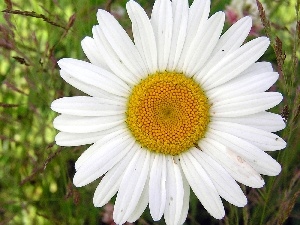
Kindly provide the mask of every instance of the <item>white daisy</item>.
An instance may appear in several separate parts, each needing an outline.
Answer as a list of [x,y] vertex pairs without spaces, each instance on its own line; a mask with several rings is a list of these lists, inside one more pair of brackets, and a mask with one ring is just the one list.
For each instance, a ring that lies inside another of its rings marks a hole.
[[270,63],[257,61],[270,45],[267,37],[259,37],[243,45],[251,27],[251,17],[245,17],[241,19],[221,35],[224,22],[224,12],[217,12],[209,18],[210,0],[195,0],[189,8],[188,0],[156,0],[150,20],[140,5],[131,0],[125,5],[132,23],[134,43],[111,14],[103,10],[98,11],[97,16],[99,24],[93,27],[93,38],[87,37],[82,40],[82,47],[91,63],[67,58],[59,60],[61,78],[89,96],[65,97],[54,101],[50,107],[61,115],[54,120],[54,127],[61,131],[56,137],[56,143],[61,146],[75,146],[92,144],[80,157],[75,164],[76,172],[73,182],[78,187],[84,186],[103,176],[101,181],[95,192],[93,200],[95,206],[102,207],[117,193],[113,217],[116,224],[137,221],[149,203],[150,212],[154,221],[160,220],[163,215],[167,224],[181,224],[186,220],[189,204],[190,186],[208,213],[220,220],[225,214],[221,198],[240,208],[248,202],[237,182],[256,188],[262,187],[264,182],[260,174],[275,176],[280,172],[281,166],[265,152],[282,149],[287,145],[280,137],[272,133],[283,129],[285,125],[281,116],[265,111],[282,102],[282,94],[275,92],[265,92],[278,78],[278,73],[274,72]]

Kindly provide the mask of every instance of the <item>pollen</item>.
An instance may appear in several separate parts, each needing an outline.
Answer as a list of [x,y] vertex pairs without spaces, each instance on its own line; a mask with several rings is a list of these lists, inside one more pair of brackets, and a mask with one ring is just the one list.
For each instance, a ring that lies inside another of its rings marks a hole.
[[209,121],[209,112],[210,106],[206,95],[197,82],[181,73],[171,72],[157,72],[140,81],[137,85],[133,87],[132,91],[127,103],[126,122],[129,129],[137,142],[143,147],[153,152],[171,155],[177,155],[187,150],[196,145],[199,140],[204,137]]

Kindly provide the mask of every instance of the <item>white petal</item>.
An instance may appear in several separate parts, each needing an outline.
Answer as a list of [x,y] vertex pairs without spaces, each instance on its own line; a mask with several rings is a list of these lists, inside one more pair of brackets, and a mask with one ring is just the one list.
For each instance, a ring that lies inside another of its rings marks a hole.
[[87,57],[91,63],[104,69],[110,71],[109,67],[108,66],[105,61],[104,56],[98,49],[94,39],[90,37],[86,37],[81,41],[81,45],[84,52]]
[[235,152],[248,162],[255,170],[262,174],[273,176],[277,175],[281,172],[281,167],[279,163],[266,153],[257,147],[246,141],[230,134],[215,130],[211,129],[206,136],[226,146]]
[[282,149],[286,147],[286,142],[281,138],[275,134],[258,129],[252,127],[234,123],[215,121],[216,122],[211,122],[209,126],[213,129],[216,130],[228,133],[241,138],[260,148],[265,151],[271,151],[278,150]]
[[211,118],[211,121],[221,121],[234,123],[238,123],[238,124],[250,126],[255,128],[270,132],[275,132],[284,129],[286,125],[285,124],[282,117],[280,115],[264,111],[255,114],[238,117],[215,117]]
[[208,91],[207,90],[207,95],[211,101],[215,102],[224,100],[238,96],[253,94],[263,92],[267,90],[275,83],[278,78],[279,74],[274,72],[266,72],[268,73],[256,74],[251,76],[249,75],[245,75],[239,76],[222,85]]
[[202,85],[205,90],[209,90],[222,84],[236,77],[250,66],[261,57],[268,47],[270,42],[268,38],[264,37],[259,37],[245,44],[235,51],[222,59],[215,65],[213,67],[205,68],[198,73],[195,77]]
[[105,98],[92,97],[84,96],[76,96],[74,97],[64,97],[56,100],[52,102],[51,107],[52,110],[59,113],[77,116],[108,116],[113,115],[124,114],[126,110],[125,101],[121,102],[116,100],[112,100]]
[[135,210],[134,211],[129,217],[127,220],[128,222],[132,223],[139,219],[145,210],[149,202],[149,183],[147,180],[146,183],[144,187],[143,191],[140,198]]
[[244,207],[242,206],[246,205],[247,201],[246,197],[239,186],[236,182],[228,173],[224,168],[205,153],[200,150],[194,148],[190,150],[190,152],[207,173],[214,185],[218,192],[220,196],[232,204],[233,204],[239,207]]
[[[181,168],[182,178],[183,182],[184,194],[183,201],[183,205],[180,217],[178,224],[179,225],[183,224],[185,221],[187,217],[189,207],[190,191],[190,186]],[[179,164],[179,161],[178,162]]]
[[145,11],[139,4],[132,0],[126,3],[126,8],[129,16],[132,23],[132,30],[136,46],[148,69],[148,73],[155,73],[158,68],[157,65],[157,50],[154,33],[149,19]]
[[178,224],[180,218],[183,205],[183,201],[184,193],[182,177],[179,165],[174,161],[173,156],[167,156],[166,159],[167,171],[166,188],[167,192],[165,209],[164,216],[165,221],[167,225]]
[[[119,77],[123,77],[125,75],[119,73],[123,71],[127,68],[129,72],[128,76],[133,75],[137,78],[140,78],[146,75],[147,71],[145,67],[144,63],[136,47],[126,32],[118,22],[111,14],[104,10],[99,9],[97,14],[97,18],[100,25],[100,28],[104,34],[106,46],[105,47],[107,51],[107,56],[108,57],[104,56],[106,60],[112,71],[114,71]],[[123,68],[122,70],[116,70],[117,66]]]
[[54,128],[55,128],[61,131],[71,133],[88,133],[106,130],[121,124],[124,123],[125,119],[125,115],[104,116],[102,117],[85,117],[66,115],[65,116],[64,114],[59,116],[54,119],[53,124]]
[[[231,80],[239,80],[240,77],[242,77],[241,81],[242,80],[245,78],[252,77],[262,74],[268,74],[273,72],[273,69],[271,63],[267,62],[256,62],[249,67],[238,75],[239,76]],[[224,86],[228,86],[229,85],[231,81],[230,81],[222,85],[221,85],[208,91],[207,90],[207,94],[214,95],[215,89],[217,92],[218,88],[222,89]],[[212,62],[212,66],[211,67],[207,65],[206,66],[204,70],[200,72],[203,74],[212,68],[218,62]],[[234,87],[230,89],[234,90]]]
[[128,134],[128,130],[126,127],[122,126],[118,126],[114,129],[108,130],[111,131],[101,137],[97,142],[84,151],[75,163],[75,169],[76,171],[83,165],[91,158],[93,157],[94,153],[100,150],[102,145],[103,145],[109,142],[113,142],[114,139],[119,138],[127,134]]
[[97,187],[93,198],[93,204],[97,207],[101,207],[108,203],[108,202],[117,192],[120,186],[121,181],[123,177],[124,172],[132,158],[137,149],[134,146],[125,156],[124,158],[105,174],[100,183]]
[[138,202],[140,198],[145,185],[146,181],[148,177],[150,160],[150,152],[141,148],[141,149],[136,152],[128,166],[124,174],[118,193],[116,200],[115,205],[113,216],[114,220],[117,224],[121,224],[125,223],[136,209]]
[[102,137],[120,129],[120,126],[116,126],[111,128],[110,129],[97,132],[87,133],[74,133],[60,132],[56,135],[55,140],[56,144],[60,146],[77,146],[95,143],[96,142],[102,138]]
[[272,69],[272,64],[269,62],[256,62],[241,73],[240,76],[248,75],[251,76],[258,74],[261,74],[270,72],[274,72],[273,67]]
[[250,16],[245,16],[232,25],[220,38],[220,39],[213,52],[212,51],[212,56],[216,55],[214,54],[219,54],[219,51],[226,52],[225,54],[231,53],[239,48],[243,43],[247,37],[249,33],[252,26],[252,20]]
[[163,214],[165,209],[166,197],[166,175],[167,177],[166,160],[165,155],[161,154],[155,154],[155,157],[153,163],[150,168],[150,174],[149,187],[150,191],[149,196],[149,203],[150,213],[154,221],[156,221],[160,220]]
[[277,105],[282,101],[283,97],[281,93],[273,92],[265,92],[261,93],[253,94],[248,95],[240,96],[228,99],[214,103],[213,104],[210,109],[212,116],[217,117],[235,117],[248,115],[257,113],[263,111],[267,110]]
[[183,65],[183,71],[184,71],[191,76],[198,72],[205,64],[212,52],[218,41],[222,31],[225,19],[225,12],[217,12],[208,19],[205,23],[203,27],[202,34],[197,37],[195,37],[190,46],[189,50],[186,55],[186,58]]
[[185,41],[181,56],[176,69],[179,71],[182,71],[183,64],[186,59],[188,54],[193,50],[191,47],[191,43],[196,39],[198,39],[203,35],[204,29],[203,29],[208,17],[210,9],[210,0],[194,0],[189,10],[188,23],[187,32]]
[[89,63],[82,61],[74,59],[69,58],[65,58],[58,61],[58,64],[62,70],[66,71],[69,75],[82,82],[90,86],[94,86],[107,92],[113,94],[120,96],[127,97],[131,88],[123,81],[114,74],[101,68]]
[[63,132],[59,132],[55,137],[55,141],[57,145],[62,146],[77,146],[95,143],[98,140],[108,131],[104,130],[106,131],[94,132],[92,133],[78,134]]
[[242,18],[230,27],[220,38],[212,53],[211,54],[210,58],[206,64],[206,69],[211,68],[221,60],[225,57],[233,52],[239,48],[243,43],[249,33],[250,29],[251,29],[252,23],[251,17],[247,16]]
[[193,156],[190,152],[184,152],[180,157],[180,162],[185,175],[193,191],[204,207],[214,218],[219,219],[223,218],[225,214],[224,208],[222,202],[218,193],[214,185],[209,177],[205,171],[202,167]]
[[104,174],[109,170],[117,163],[127,154],[134,144],[134,140],[129,136],[121,135],[112,141],[107,143],[100,146],[98,150],[94,152],[94,154],[90,157],[88,161],[84,162],[78,169],[74,176],[73,181],[74,185],[78,187],[84,186],[90,183]]
[[[113,49],[110,43],[106,37],[105,35],[105,31],[103,31],[99,25],[95,26],[94,26],[92,30],[94,39],[95,39],[97,46],[97,47],[103,54],[107,64],[116,76],[129,85],[132,86],[136,83],[137,83],[137,79],[130,71],[126,66],[122,60]],[[112,42],[113,38],[109,40]],[[117,48],[117,46],[114,47]]]
[[171,42],[172,34],[173,19],[172,18],[172,6],[170,1],[168,0],[156,0],[154,4],[151,16],[151,23],[156,40],[157,51],[158,59],[157,57],[158,63],[158,67],[160,71],[164,71],[167,67],[170,51]]
[[256,171],[242,158],[236,154],[227,147],[221,144],[220,143],[209,138],[203,138],[199,143],[201,150],[207,154],[220,164],[235,180],[248,186],[255,188],[259,188],[263,186],[264,182],[262,178],[257,171]]
[[170,51],[167,70],[174,71],[176,68],[185,42],[185,38],[187,33],[188,13],[189,8],[188,1],[186,0],[173,0],[172,3],[173,24],[172,33],[172,37]]
[[93,85],[91,85],[79,79],[73,78],[75,77],[70,75],[70,74],[63,70],[60,70],[60,76],[68,83],[77,89],[91,96],[99,97],[104,98],[113,99],[117,98],[119,99],[122,98],[118,96],[107,92]]
[[202,22],[206,21],[209,15],[210,9],[211,0],[194,0],[189,10],[188,27],[188,33],[187,37],[194,37],[196,36],[198,31],[203,28],[201,26]]

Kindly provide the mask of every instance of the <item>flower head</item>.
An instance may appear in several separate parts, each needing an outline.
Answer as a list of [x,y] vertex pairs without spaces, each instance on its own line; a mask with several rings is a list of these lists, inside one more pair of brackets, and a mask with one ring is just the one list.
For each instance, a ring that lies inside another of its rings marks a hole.
[[223,218],[225,213],[221,198],[239,207],[245,206],[247,199],[237,182],[256,188],[262,187],[264,182],[260,174],[275,176],[280,172],[281,166],[265,152],[283,149],[286,144],[280,137],[272,133],[283,129],[285,125],[281,116],[265,111],[282,102],[282,94],[275,92],[265,92],[278,80],[278,75],[268,62],[256,62],[270,45],[267,37],[260,37],[243,44],[251,28],[251,17],[243,17],[222,34],[225,17],[223,12],[217,12],[209,18],[210,0],[195,0],[189,8],[188,0],[156,0],[150,20],[140,5],[131,0],[126,5],[127,11],[132,22],[133,41],[112,15],[104,10],[98,10],[97,16],[99,24],[93,27],[93,38],[87,37],[82,40],[82,47],[90,62],[64,58],[59,61],[61,78],[89,96],[65,97],[54,101],[50,107],[61,115],[54,120],[54,127],[61,131],[56,137],[56,144],[63,146],[75,146],[92,144],[80,157],[75,164],[76,172],[73,182],[78,187],[86,185],[103,176],[95,192],[93,201],[95,206],[102,207],[117,193],[113,217],[116,224],[137,221],[149,203],[151,216],[155,220],[160,220],[163,215],[167,224],[182,224],[186,219],[189,203],[190,187],[208,212],[217,219]]

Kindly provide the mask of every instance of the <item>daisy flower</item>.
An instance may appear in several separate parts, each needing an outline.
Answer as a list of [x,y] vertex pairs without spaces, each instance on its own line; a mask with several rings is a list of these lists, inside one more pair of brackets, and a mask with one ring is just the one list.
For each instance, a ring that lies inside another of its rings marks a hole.
[[92,28],[93,36],[82,39],[82,48],[90,62],[67,58],[62,59],[58,62],[61,78],[89,96],[64,97],[54,101],[51,106],[52,110],[61,114],[54,121],[54,127],[60,131],[55,138],[57,144],[61,146],[75,146],[92,144],[79,158],[75,163],[76,173],[73,180],[75,186],[82,187],[102,177],[94,195],[93,202],[96,207],[104,206],[117,193],[113,216],[117,224],[136,221],[148,205],[153,220],[158,221],[164,216],[166,224],[182,224],[186,219],[189,206],[190,187],[205,209],[215,218],[220,219],[224,217],[225,213],[221,198],[241,208],[248,202],[238,183],[258,189],[265,184],[260,174],[274,176],[281,172],[281,166],[265,151],[273,151],[285,148],[286,142],[273,132],[283,129],[285,125],[281,116],[265,111],[281,103],[282,95],[276,92],[265,92],[278,80],[278,75],[268,62],[256,62],[270,45],[267,37],[260,37],[244,44],[251,27],[251,17],[243,17],[222,34],[225,17],[223,12],[218,12],[209,17],[210,0],[195,0],[189,8],[188,0],[155,0],[150,20],[140,4],[130,0],[125,7],[132,23],[133,41],[113,16],[104,10],[98,10],[97,17],[99,24]]

